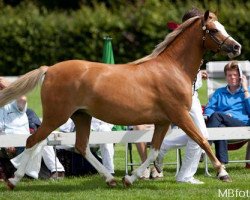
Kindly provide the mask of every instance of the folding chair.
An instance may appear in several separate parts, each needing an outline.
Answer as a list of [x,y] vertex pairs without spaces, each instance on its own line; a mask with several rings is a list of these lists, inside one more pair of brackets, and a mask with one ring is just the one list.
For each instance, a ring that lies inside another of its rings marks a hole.
[[[224,69],[225,65],[230,61],[211,61],[213,62],[208,62],[206,65],[206,70],[208,74],[207,84],[207,88],[208,96],[209,97],[212,95],[217,88],[225,86],[225,80]],[[246,77],[248,81],[249,85],[250,83],[250,62],[248,61],[238,61],[241,67],[243,73]],[[248,142],[248,140],[238,140],[236,141],[228,141],[228,149],[229,151],[238,149]],[[250,160],[231,160],[228,162],[233,163],[237,163],[250,162]],[[207,157],[206,155],[205,160],[206,174],[209,175],[208,168]]]

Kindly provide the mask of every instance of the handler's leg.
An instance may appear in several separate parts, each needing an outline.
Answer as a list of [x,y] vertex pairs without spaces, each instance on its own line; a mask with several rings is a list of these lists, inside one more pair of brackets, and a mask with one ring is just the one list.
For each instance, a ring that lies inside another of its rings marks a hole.
[[[155,167],[159,174],[160,173],[161,173],[163,169],[163,162],[164,158],[168,151],[172,149],[176,149],[182,147],[186,145],[188,141],[188,136],[186,134],[182,134],[182,135],[177,136],[172,139],[166,138],[164,138],[164,139],[161,146],[159,153],[154,163]],[[170,131],[171,133],[171,130]]]
[[177,181],[180,182],[188,182],[196,184],[201,184],[204,183],[193,178],[194,174],[196,173],[199,162],[200,157],[202,152],[202,150],[198,144],[191,139],[189,137],[186,148],[186,153],[185,158],[183,162],[180,170],[176,178]]
[[[193,177],[196,172],[198,167],[199,161],[202,151],[202,150],[199,145],[195,142],[189,137],[188,137],[186,149],[186,154],[181,168],[176,178],[177,181],[184,182],[191,182],[195,184],[202,184],[203,182],[193,178]],[[204,119],[202,114],[202,110],[200,102],[198,98],[197,94],[194,94],[192,98],[192,106],[190,112],[189,112],[196,126],[200,131],[200,132],[207,140],[208,136],[208,133]]]

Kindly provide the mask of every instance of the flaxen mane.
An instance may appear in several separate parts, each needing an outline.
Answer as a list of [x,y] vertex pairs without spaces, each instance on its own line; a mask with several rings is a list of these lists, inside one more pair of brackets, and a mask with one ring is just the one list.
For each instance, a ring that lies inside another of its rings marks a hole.
[[150,55],[144,57],[135,61],[131,62],[131,64],[139,64],[149,60],[156,57],[166,49],[171,42],[175,40],[175,38],[187,28],[191,25],[199,18],[201,18],[198,16],[196,17],[191,18],[183,23],[176,29],[172,32],[168,34],[165,38],[163,42],[159,43]]

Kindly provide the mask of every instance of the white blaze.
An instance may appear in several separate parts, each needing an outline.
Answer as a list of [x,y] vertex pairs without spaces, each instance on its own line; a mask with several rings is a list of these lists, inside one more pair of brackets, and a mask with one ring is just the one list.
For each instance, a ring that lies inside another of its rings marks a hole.
[[229,36],[224,27],[220,22],[216,21],[214,23],[217,29],[226,37],[228,37]]
[[232,58],[238,55],[240,55],[241,51],[241,45],[230,36],[229,35],[226,31],[224,27],[220,22],[216,21],[214,21],[214,23],[218,31],[220,31],[222,35],[226,36],[224,37],[229,37],[228,40],[230,40],[234,42],[238,45],[239,45],[240,48],[239,48],[238,52],[235,52],[233,53],[234,52],[228,53],[228,55],[231,59]]

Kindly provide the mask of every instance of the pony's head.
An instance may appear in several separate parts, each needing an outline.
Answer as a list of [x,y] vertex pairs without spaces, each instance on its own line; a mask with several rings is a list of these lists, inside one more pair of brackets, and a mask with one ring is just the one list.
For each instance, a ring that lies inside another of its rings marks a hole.
[[209,49],[215,52],[219,52],[225,54],[226,54],[231,58],[238,56],[241,52],[241,45],[230,36],[226,31],[224,27],[218,20],[215,14],[211,12],[208,11],[207,10],[202,18],[202,22],[203,38],[202,37],[203,43],[203,47],[207,49]]

